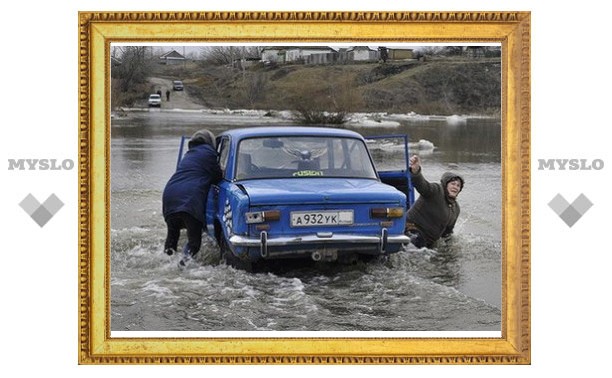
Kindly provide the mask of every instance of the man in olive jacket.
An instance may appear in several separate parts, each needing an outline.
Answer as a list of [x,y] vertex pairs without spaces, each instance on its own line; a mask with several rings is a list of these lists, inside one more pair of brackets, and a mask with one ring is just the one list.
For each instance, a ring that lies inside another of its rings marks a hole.
[[426,247],[430,249],[439,238],[451,235],[460,212],[460,208],[456,198],[463,188],[464,182],[462,177],[449,171],[442,175],[440,183],[430,183],[422,176],[420,159],[417,155],[410,157],[410,167],[412,183],[420,195],[418,199],[408,212],[406,230],[413,244],[418,248]]

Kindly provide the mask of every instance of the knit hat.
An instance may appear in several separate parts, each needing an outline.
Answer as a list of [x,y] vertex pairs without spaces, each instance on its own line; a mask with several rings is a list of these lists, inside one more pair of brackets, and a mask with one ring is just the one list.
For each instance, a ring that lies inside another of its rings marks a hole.
[[191,138],[188,143],[188,147],[191,148],[194,146],[202,144],[206,144],[210,145],[214,149],[216,149],[215,137],[213,133],[206,129],[202,129],[195,132]]

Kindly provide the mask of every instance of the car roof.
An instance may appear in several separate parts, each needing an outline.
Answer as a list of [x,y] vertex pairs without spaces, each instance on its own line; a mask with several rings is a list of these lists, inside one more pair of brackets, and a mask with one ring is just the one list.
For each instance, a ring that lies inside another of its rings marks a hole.
[[363,138],[359,133],[349,130],[327,127],[285,126],[258,126],[254,127],[235,129],[225,131],[219,136],[228,135],[234,138],[239,139],[254,137],[277,136],[275,137],[290,136],[323,136],[342,137]]

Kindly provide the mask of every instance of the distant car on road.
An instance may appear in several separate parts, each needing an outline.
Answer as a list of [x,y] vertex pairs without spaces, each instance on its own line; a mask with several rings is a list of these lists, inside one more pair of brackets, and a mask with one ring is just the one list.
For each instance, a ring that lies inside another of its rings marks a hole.
[[173,80],[173,90],[178,91],[182,91],[184,89],[183,82],[179,80],[175,80],[174,82]]
[[217,240],[222,258],[231,265],[248,270],[258,270],[273,262],[282,264],[289,259],[305,258],[316,261],[351,261],[383,256],[400,251],[410,240],[404,233],[406,212],[410,197],[407,192],[409,176],[405,168],[387,176],[377,171],[364,138],[356,132],[341,129],[310,127],[255,127],[229,130],[217,137],[219,160],[223,173],[222,181],[210,189],[206,214],[208,233]]
[[150,94],[148,101],[149,108],[150,107],[160,107],[161,105],[161,96],[158,94]]

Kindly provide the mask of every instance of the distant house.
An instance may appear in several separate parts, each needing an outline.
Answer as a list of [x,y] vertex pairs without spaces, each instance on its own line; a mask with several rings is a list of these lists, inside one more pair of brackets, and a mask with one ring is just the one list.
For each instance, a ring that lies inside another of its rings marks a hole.
[[166,53],[160,56],[160,64],[179,64],[185,61],[187,59],[182,55],[174,50],[171,51]]
[[286,49],[286,62],[305,62],[310,55],[335,53],[336,51],[330,47],[312,46],[301,47],[297,46],[295,47],[291,47]]
[[336,52],[333,48],[322,46],[270,46],[262,49],[261,54],[261,60],[264,62],[273,62],[281,64],[286,63],[303,63],[307,62],[309,57],[316,55],[335,54]]
[[349,60],[356,61],[376,61],[378,58],[378,51],[371,48],[367,46],[355,46],[347,49],[347,53],[349,54]]
[[277,46],[272,46],[270,47],[264,47],[261,51],[261,61],[266,62],[281,63],[285,63],[285,59],[286,51],[287,47]]
[[417,58],[416,54],[414,53],[413,49],[388,48],[388,59],[393,60],[398,60],[413,59]]

